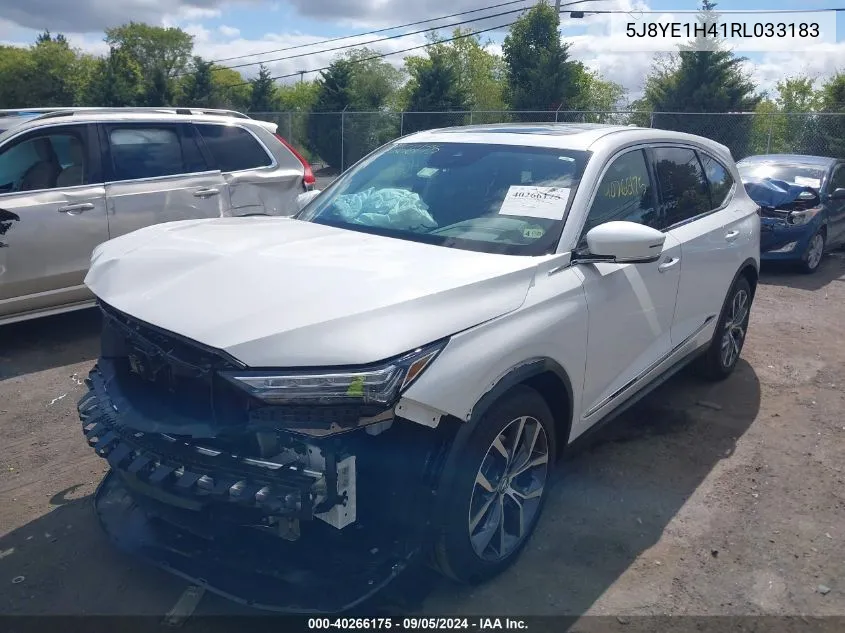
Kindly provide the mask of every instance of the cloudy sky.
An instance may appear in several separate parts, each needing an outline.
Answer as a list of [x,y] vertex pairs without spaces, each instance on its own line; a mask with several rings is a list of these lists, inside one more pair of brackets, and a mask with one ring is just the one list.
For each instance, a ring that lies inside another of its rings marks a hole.
[[[183,28],[194,36],[196,53],[208,59],[226,59],[229,66],[265,61],[276,76],[324,67],[338,53],[325,48],[365,43],[369,40],[437,26],[447,33],[456,21],[476,20],[463,28],[482,29],[504,25],[516,18],[515,11],[532,5],[534,0],[523,0],[492,8],[506,0],[428,0],[420,3],[407,0],[0,0],[0,42],[8,44],[30,44],[39,30],[65,33],[74,45],[92,53],[104,52],[103,29],[132,20]],[[613,17],[605,13],[578,20],[563,19],[563,39],[572,43],[572,55],[629,90],[631,99],[637,97],[654,55],[654,41],[623,44],[613,28],[626,13]],[[838,14],[836,36],[828,29],[828,43],[811,46],[790,46],[790,52],[743,52],[749,59],[749,68],[762,88],[770,88],[785,75],[803,73],[823,79],[838,70],[845,71],[845,13]],[[638,11],[674,12],[695,10],[697,0],[583,0],[572,9],[629,11],[630,20],[656,19],[656,15]],[[718,10],[824,9],[842,5],[836,0],[733,0],[719,4]],[[373,35],[365,35],[327,44],[322,41],[483,8],[488,7],[483,11]],[[369,45],[383,52],[397,51],[424,43],[424,33]],[[499,49],[505,31],[498,30],[483,34],[492,40],[491,49]],[[257,64],[237,68],[247,76],[257,71]],[[399,54],[386,58],[399,65],[403,56]],[[794,16],[783,14],[762,19],[790,19]],[[241,59],[230,58],[259,53],[263,54]],[[307,47],[281,51],[277,50],[303,45]]]

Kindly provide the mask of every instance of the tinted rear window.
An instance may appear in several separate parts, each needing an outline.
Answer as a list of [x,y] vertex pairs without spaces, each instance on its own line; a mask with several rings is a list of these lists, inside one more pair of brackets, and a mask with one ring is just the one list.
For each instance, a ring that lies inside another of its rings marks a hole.
[[264,148],[251,133],[240,127],[208,124],[197,124],[196,126],[219,170],[225,172],[231,172],[265,167],[272,165],[272,159]]
[[177,132],[170,128],[134,127],[111,129],[109,137],[116,180],[128,180],[166,176],[185,173],[186,169],[183,160],[181,146]]

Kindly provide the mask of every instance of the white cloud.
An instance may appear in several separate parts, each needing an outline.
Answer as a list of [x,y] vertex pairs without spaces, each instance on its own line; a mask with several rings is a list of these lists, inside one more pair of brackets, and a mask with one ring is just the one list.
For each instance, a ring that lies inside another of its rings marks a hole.
[[218,30],[224,37],[231,38],[239,37],[241,32],[238,28],[233,27],[225,25],[218,26]]

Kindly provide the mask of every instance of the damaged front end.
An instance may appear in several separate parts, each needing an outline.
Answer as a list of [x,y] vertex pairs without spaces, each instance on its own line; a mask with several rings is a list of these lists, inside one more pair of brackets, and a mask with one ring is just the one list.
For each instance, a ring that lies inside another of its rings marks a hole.
[[422,355],[396,361],[402,372],[369,372],[352,380],[343,399],[321,392],[312,405],[284,390],[297,387],[297,392],[324,388],[327,382],[309,378],[259,375],[223,354],[140,322],[103,303],[102,355],[86,381],[88,391],[77,404],[86,440],[111,468],[96,494],[95,505],[101,525],[117,545],[214,592],[258,608],[296,613],[334,613],[344,611],[371,597],[407,567],[424,545],[438,471],[449,442],[448,423],[432,430],[396,417],[384,394],[396,392],[395,380],[407,381]]
[[760,206],[761,224],[761,252],[763,256],[778,256],[791,257],[793,253],[800,254],[824,217],[822,203],[818,190],[807,186],[793,184],[769,178],[748,178],[743,183],[751,198]]

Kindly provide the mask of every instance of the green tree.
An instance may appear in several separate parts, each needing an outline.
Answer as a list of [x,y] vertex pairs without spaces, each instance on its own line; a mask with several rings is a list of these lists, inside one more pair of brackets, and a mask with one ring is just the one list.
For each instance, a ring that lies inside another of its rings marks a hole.
[[578,68],[569,58],[569,45],[562,44],[558,30],[559,18],[554,8],[542,0],[514,23],[504,41],[503,50],[507,78],[505,100],[513,110],[556,110],[562,103],[565,107],[576,95],[577,89],[574,80]]
[[259,68],[259,72],[257,76],[250,80],[251,91],[250,96],[250,110],[254,112],[271,112],[274,108],[275,90],[275,86],[270,69],[262,63]]
[[314,106],[314,112],[309,116],[308,127],[309,145],[322,160],[333,166],[349,166],[370,151],[397,135],[399,131],[399,117],[389,112],[397,99],[398,90],[402,79],[401,72],[382,59],[376,58],[379,53],[370,49],[362,48],[347,52],[336,59],[317,81],[317,96]]
[[180,87],[181,96],[180,103],[186,106],[203,107],[214,107],[214,99],[213,62],[203,60],[200,56],[194,56],[192,64],[193,68],[191,73],[183,77]]
[[[466,95],[466,108],[471,110],[494,111],[501,111],[505,109],[504,95],[506,68],[502,58],[490,52],[485,47],[492,42],[482,42],[479,35],[468,35],[471,31],[456,28],[452,33],[453,41],[447,43],[436,33],[429,34],[427,40],[448,57],[450,64],[454,69],[459,90]],[[401,88],[396,109],[406,110],[410,109],[410,100],[413,92],[416,88],[414,77],[417,67],[430,63],[430,56],[409,56],[405,58],[405,70],[410,80]],[[480,120],[486,118],[481,114]]]
[[444,111],[467,110],[470,106],[470,97],[467,84],[461,81],[460,70],[454,48],[438,44],[427,49],[427,58],[413,60],[407,67],[411,77],[409,83],[411,87],[407,107],[409,113],[405,118],[404,132],[408,133],[437,127],[448,124],[439,113]]
[[582,64],[577,63],[575,75],[573,81],[576,87],[575,95],[571,103],[572,110],[592,111],[590,115],[582,115],[583,119],[590,122],[602,123],[611,121],[613,113],[625,96],[626,92],[623,86],[614,82],[605,79],[596,71],[591,71]]
[[823,148],[826,155],[839,158],[845,158],[845,72],[839,72],[822,85],[820,97],[820,111],[826,114],[819,117],[818,123],[823,141]]
[[30,50],[26,48],[0,45],[0,91],[0,107],[7,108],[34,106],[34,102],[30,100],[30,93],[27,79],[31,74],[31,68],[33,64]]
[[[749,116],[715,117],[710,113],[753,112],[761,100],[754,84],[741,67],[746,58],[736,56],[714,38],[704,39],[700,36],[693,45],[682,48],[671,62],[646,79],[644,101],[654,115],[654,125],[709,137],[730,147],[737,159],[746,155],[753,121]],[[706,26],[715,22],[714,3],[704,0],[698,21]]]
[[98,60],[87,87],[85,101],[90,105],[102,107],[115,107],[136,106],[142,103],[145,95],[144,80],[140,65],[123,50],[116,48],[112,48],[107,56]]
[[249,106],[251,95],[251,86],[237,70],[215,66],[212,70],[212,83],[213,91],[212,107],[238,110],[241,111],[246,110]]
[[135,22],[106,30],[106,41],[110,47],[121,51],[140,68],[144,81],[144,99],[149,106],[169,105],[175,94],[175,84],[177,76],[185,74],[189,65],[193,48],[193,36],[176,27],[161,27]]
[[339,167],[343,164],[341,136],[342,117],[340,113],[352,106],[351,89],[353,78],[353,64],[348,59],[340,58],[330,64],[317,81],[318,91],[313,110],[308,121],[308,134],[309,144],[320,158],[330,165]]
[[318,97],[319,91],[319,85],[313,81],[297,81],[296,83],[281,85],[277,88],[277,99],[280,110],[284,112],[308,112],[314,107]]

